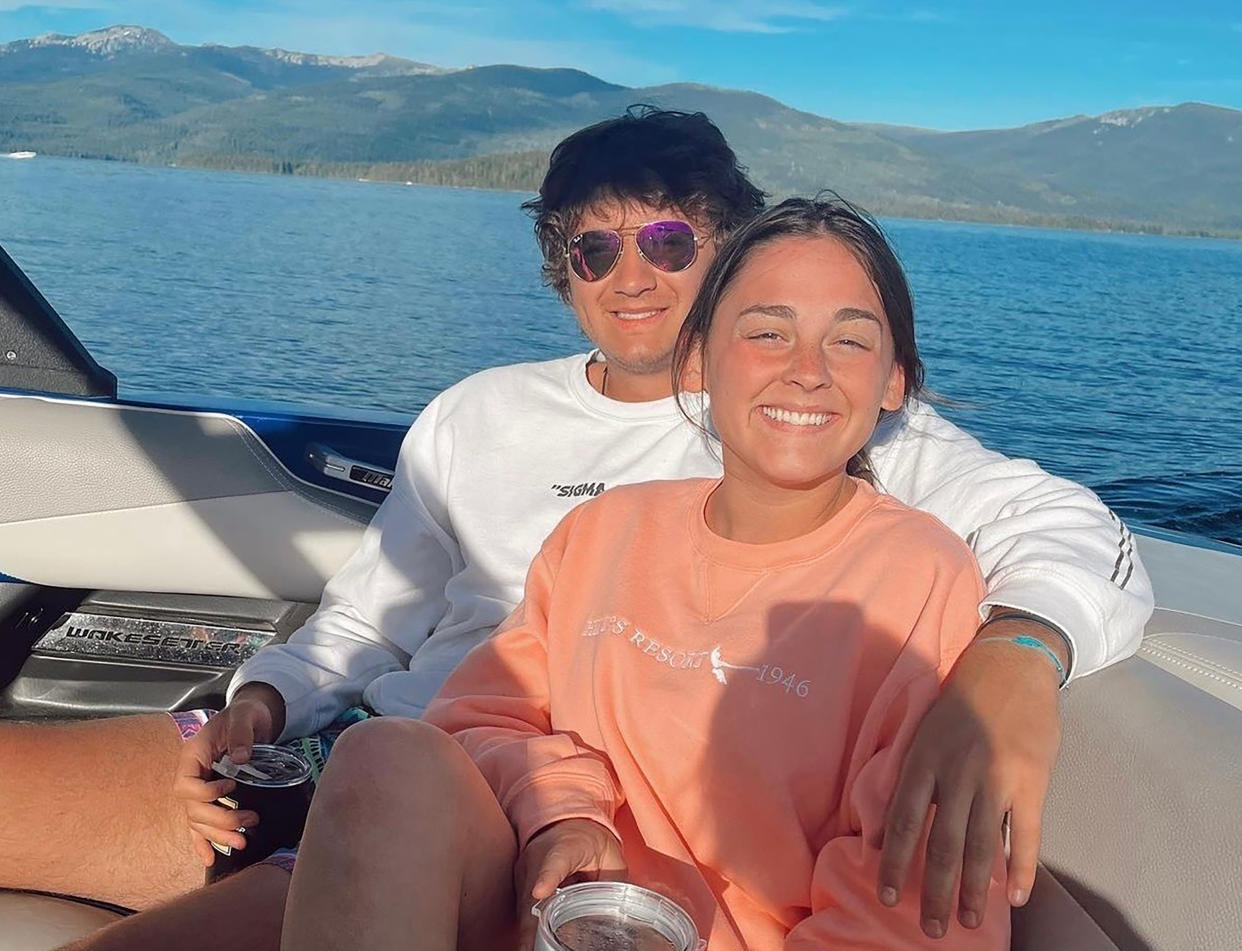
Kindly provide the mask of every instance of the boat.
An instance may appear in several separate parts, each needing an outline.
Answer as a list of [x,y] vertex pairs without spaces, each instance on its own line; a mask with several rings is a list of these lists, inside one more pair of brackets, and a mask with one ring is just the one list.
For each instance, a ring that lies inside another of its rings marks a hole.
[[[97,362],[7,254],[0,251],[0,494],[0,718],[80,717],[221,705],[234,666],[254,651],[289,635],[312,611],[325,583],[357,545],[367,521],[386,495],[408,416],[175,396],[158,399],[120,398],[115,376]],[[1167,531],[1134,527],[1137,549],[1153,579],[1158,604],[1137,654],[1064,690],[1064,740],[1045,815],[1040,873],[1029,905],[1013,915],[1017,951],[1224,951],[1242,946],[1242,892],[1236,884],[1242,840],[1242,547]],[[0,892],[0,951],[44,951],[125,913],[71,897]]]
[[17,151],[5,154],[4,157],[16,160],[26,160],[36,157],[37,153],[33,151]]

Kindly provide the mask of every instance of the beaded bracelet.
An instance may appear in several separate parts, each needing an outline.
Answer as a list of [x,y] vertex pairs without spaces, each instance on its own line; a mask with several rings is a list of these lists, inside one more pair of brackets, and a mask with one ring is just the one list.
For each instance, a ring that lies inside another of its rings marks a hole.
[[1038,651],[1047,657],[1054,666],[1063,686],[1065,682],[1066,675],[1064,666],[1054,651],[1037,638],[1029,635],[999,635],[980,638],[976,637],[973,643],[1000,642],[1006,642],[1021,647]]

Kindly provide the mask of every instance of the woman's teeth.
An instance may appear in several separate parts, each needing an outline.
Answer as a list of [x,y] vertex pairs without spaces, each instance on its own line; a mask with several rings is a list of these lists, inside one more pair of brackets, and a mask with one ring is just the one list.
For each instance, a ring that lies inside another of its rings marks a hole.
[[771,419],[784,423],[801,426],[816,426],[825,424],[830,420],[832,414],[820,413],[798,413],[774,407],[764,406],[761,411]]

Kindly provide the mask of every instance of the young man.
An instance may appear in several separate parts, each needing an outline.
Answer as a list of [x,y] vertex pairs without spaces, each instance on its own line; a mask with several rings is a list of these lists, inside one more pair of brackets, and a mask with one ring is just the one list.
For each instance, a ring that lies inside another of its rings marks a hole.
[[[226,749],[241,759],[251,744],[314,734],[359,701],[381,714],[418,716],[464,653],[502,620],[520,598],[527,564],[546,534],[586,494],[638,480],[718,475],[719,462],[672,401],[669,359],[678,329],[720,240],[763,205],[718,130],[702,116],[643,111],[587,128],[558,145],[533,210],[547,278],[598,349],[590,355],[481,372],[443,393],[420,415],[403,444],[395,485],[353,557],[326,588],[320,610],[287,644],[257,654],[236,675],[228,706],[187,744],[170,718],[149,717],[0,734],[33,780],[5,784],[18,818],[0,838],[0,885],[64,891],[142,906],[189,889],[202,868],[183,845],[185,811],[166,795],[174,763],[200,857],[208,857],[206,839],[240,845],[245,838],[234,829],[260,817],[229,815],[211,803],[221,789],[202,780],[208,763]],[[997,830],[1006,811],[1012,814],[1011,901],[1024,901],[1033,879],[1043,797],[1058,742],[1057,689],[1066,676],[1089,673],[1132,652],[1151,608],[1150,587],[1122,525],[1086,490],[990,452],[920,403],[885,424],[869,449],[881,489],[934,514],[970,542],[990,587],[980,612],[987,635],[967,651],[915,740],[890,812],[878,897],[892,904],[921,838],[929,805],[937,802],[925,876],[924,929],[945,934],[961,874],[959,920],[969,928],[980,920]],[[288,873],[265,863],[157,910],[108,928],[82,947],[205,946],[276,947]],[[87,758],[64,795],[78,821],[55,826],[28,800],[47,795],[45,777]],[[13,866],[22,848],[45,858],[40,875]],[[116,802],[137,804],[139,815],[114,809]]]

